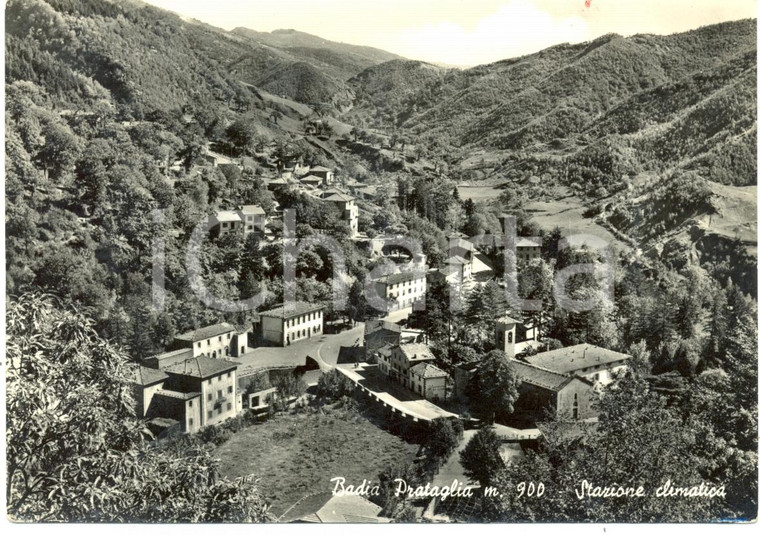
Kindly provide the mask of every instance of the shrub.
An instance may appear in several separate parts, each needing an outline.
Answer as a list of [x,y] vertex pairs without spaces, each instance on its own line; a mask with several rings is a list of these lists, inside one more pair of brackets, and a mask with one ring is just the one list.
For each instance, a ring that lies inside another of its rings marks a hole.
[[354,389],[354,383],[344,375],[336,369],[333,369],[328,372],[321,375],[317,384],[317,396],[321,399],[327,401],[334,401],[346,396],[350,396]]

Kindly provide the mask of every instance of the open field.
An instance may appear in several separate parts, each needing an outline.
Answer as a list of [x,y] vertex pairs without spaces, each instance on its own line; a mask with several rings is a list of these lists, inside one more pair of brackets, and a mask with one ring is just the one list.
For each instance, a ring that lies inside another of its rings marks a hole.
[[757,186],[749,186],[741,187],[712,183],[711,186],[714,193],[712,203],[717,213],[704,217],[702,222],[711,232],[731,238],[739,239],[747,245],[747,249],[753,256],[757,256]]
[[[525,208],[537,225],[548,232],[555,227],[561,228],[565,236],[576,234],[588,234],[596,236],[616,245],[620,250],[630,250],[629,246],[618,239],[606,229],[598,224],[591,218],[585,218],[583,214],[585,207],[580,199],[575,196],[568,195],[560,199],[549,201],[537,201],[525,203]],[[461,198],[479,201],[498,197],[502,190],[499,184],[493,182],[493,185],[458,185],[458,191]]]
[[582,215],[585,208],[580,199],[574,196],[569,196],[561,199],[547,202],[530,202],[525,205],[526,211],[530,214],[537,225],[548,232],[557,226],[561,229],[564,236],[583,234],[589,234],[601,238],[609,243],[614,243],[619,250],[628,251],[631,247],[616,238],[613,234],[590,218],[586,218]]
[[495,186],[487,185],[470,186],[462,185],[457,186],[457,187],[460,198],[464,200],[471,199],[477,201],[495,198],[500,194],[501,189]]
[[216,450],[215,454],[221,461],[221,474],[232,478],[253,474],[260,478],[261,493],[271,501],[271,512],[278,517],[298,500],[311,493],[331,491],[334,485],[329,482],[332,477],[346,477],[346,484],[358,485],[365,479],[377,482],[377,475],[387,466],[411,461],[416,455],[418,447],[378,428],[356,412],[345,413],[280,415],[266,422],[239,431]]

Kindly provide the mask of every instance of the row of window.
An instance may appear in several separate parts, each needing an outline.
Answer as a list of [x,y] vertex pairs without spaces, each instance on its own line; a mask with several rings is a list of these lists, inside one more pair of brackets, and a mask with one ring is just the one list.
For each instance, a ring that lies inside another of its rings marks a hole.
[[321,312],[314,312],[295,318],[291,320],[286,320],[285,325],[286,328],[292,327],[298,325],[318,319],[321,317]]
[[[226,338],[228,340],[232,339],[231,338],[231,333],[227,333]],[[210,338],[206,340],[207,344],[207,346],[209,346],[211,341],[211,338]],[[202,342],[198,342],[196,346],[200,348],[202,344]],[[218,338],[218,342],[222,342],[222,336],[219,336]]]
[[[213,394],[209,392],[207,395],[207,401],[213,401]],[[232,395],[233,391],[233,386],[228,386],[227,389],[227,393]],[[217,396],[218,398],[222,398],[223,391],[221,389],[217,391]],[[190,405],[192,408],[192,402],[191,400]]]
[[[212,419],[214,414],[214,410],[210,410],[208,411],[207,412],[207,418],[208,420]],[[226,409],[227,411],[231,411],[232,409],[232,405],[229,401],[226,405]],[[222,407],[220,406],[215,410],[219,413],[217,414],[222,414]],[[192,418],[191,420],[191,426],[192,424]]]
[[[305,329],[300,329],[292,333],[288,334],[288,341],[290,341],[308,336],[310,336],[310,332],[309,327]],[[311,335],[321,332],[321,326],[317,325],[319,326],[314,326],[311,330]]]

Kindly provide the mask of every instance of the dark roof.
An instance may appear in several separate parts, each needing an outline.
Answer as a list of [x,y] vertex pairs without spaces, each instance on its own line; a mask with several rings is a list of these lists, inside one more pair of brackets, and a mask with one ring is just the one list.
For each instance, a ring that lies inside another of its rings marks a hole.
[[154,359],[161,360],[170,359],[175,357],[179,357],[183,356],[192,357],[192,348],[181,348],[179,349],[170,351],[162,353],[148,357],[148,359]]
[[336,193],[324,198],[324,200],[329,201],[339,201],[346,202],[353,201],[354,197],[351,196],[343,193]]
[[406,282],[422,278],[425,278],[426,274],[422,272],[407,271],[383,276],[377,279],[376,282],[380,283],[389,284],[396,284],[402,282]]
[[212,377],[229,371],[236,370],[238,366],[234,363],[223,359],[215,359],[203,356],[188,359],[183,362],[174,364],[166,368],[165,371],[170,374],[202,378]]
[[158,383],[166,380],[169,376],[161,370],[150,368],[143,366],[138,366],[136,373],[136,382],[141,385],[146,386]]
[[366,336],[382,330],[389,331],[396,333],[400,333],[402,331],[402,327],[396,323],[386,320],[378,319],[380,320],[367,320],[364,326],[364,335]]
[[516,360],[510,360],[520,380],[526,383],[553,391],[559,391],[569,382],[574,378],[570,376],[544,369]]
[[155,392],[155,395],[159,395],[167,397],[176,399],[187,400],[192,399],[201,395],[201,392],[179,392],[171,390],[166,390],[162,389]]
[[324,305],[298,301],[294,303],[288,303],[287,306],[283,305],[276,308],[265,311],[259,312],[259,316],[273,317],[282,319],[286,319],[317,311],[324,309]]
[[235,327],[228,323],[225,322],[201,328],[183,333],[174,337],[177,339],[194,342],[203,340],[226,333],[231,332],[236,330]]
[[572,373],[586,368],[605,365],[630,359],[628,355],[589,344],[581,344],[572,346],[541,353],[526,358],[530,364],[561,373]]
[[410,368],[409,371],[415,374],[420,376],[424,379],[442,377],[448,377],[447,373],[433,364],[428,362],[423,362],[415,365]]

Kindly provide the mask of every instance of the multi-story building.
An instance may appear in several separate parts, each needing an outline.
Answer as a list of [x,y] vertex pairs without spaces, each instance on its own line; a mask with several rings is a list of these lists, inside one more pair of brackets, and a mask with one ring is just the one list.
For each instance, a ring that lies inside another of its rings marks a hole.
[[209,229],[216,229],[220,237],[232,232],[240,232],[245,237],[254,232],[264,234],[266,227],[266,213],[259,205],[243,205],[234,210],[222,210],[209,217]]
[[189,331],[175,336],[174,346],[178,349],[185,348],[191,348],[194,356],[207,356],[212,358],[225,357],[236,357],[246,353],[248,344],[248,331],[238,332],[233,325],[225,322]]
[[541,256],[541,242],[539,238],[518,237],[516,241],[516,258],[520,261],[528,261]]
[[424,272],[408,271],[383,276],[375,281],[375,285],[378,297],[387,301],[387,311],[396,310],[412,306],[416,300],[424,299],[426,291],[426,275]]
[[451,267],[456,272],[458,280],[463,282],[472,279],[472,261],[469,261],[461,256],[455,255],[444,261],[444,263]]
[[358,207],[353,197],[344,193],[335,193],[324,198],[324,200],[335,204],[341,212],[341,218],[348,223],[351,237],[355,237],[358,233]]
[[246,237],[252,233],[258,233],[262,235],[265,233],[266,225],[266,214],[262,207],[255,205],[243,205],[238,208],[238,213],[242,219],[244,236]]
[[627,362],[631,356],[589,344],[580,344],[537,354],[526,358],[527,362],[535,366],[548,369],[568,375],[582,377],[595,384],[604,386],[612,382],[616,376],[623,373],[627,368]]
[[161,421],[161,428],[174,428],[187,433],[196,431],[202,427],[218,423],[236,415],[239,411],[236,373],[237,365],[229,361],[199,356],[174,363],[161,370],[140,366],[137,371],[138,403],[138,414],[153,421]]
[[445,399],[449,376],[434,364],[435,358],[427,345],[420,343],[406,343],[384,346],[376,352],[379,370],[392,380],[398,382],[408,389],[423,396],[427,399]]
[[334,180],[334,175],[333,171],[322,166],[317,166],[309,169],[309,174],[313,175],[323,180],[323,184],[327,185],[331,184]]
[[248,350],[248,330],[238,330],[231,324],[223,322],[176,335],[170,350],[147,358],[143,363],[147,366],[158,369],[163,369],[167,367],[194,357],[205,356],[212,358],[237,357],[244,355]]
[[417,329],[405,328],[398,324],[387,320],[376,320],[370,319],[365,322],[364,329],[364,349],[367,356],[372,355],[381,348],[387,345],[394,345],[404,343],[424,343],[426,339],[426,334],[422,331]]
[[[547,411],[571,419],[587,419],[597,415],[593,402],[599,390],[611,382],[626,369],[629,356],[587,344],[582,344],[532,355],[523,361],[507,356],[520,382],[518,399],[515,404],[514,417],[526,423],[534,423],[544,417]],[[466,396],[466,386],[478,371],[480,362],[470,362],[455,368],[455,389],[458,396]],[[511,333],[514,341],[517,322],[506,317],[502,323],[508,340]]]
[[258,313],[260,317],[261,332],[263,339],[282,346],[287,346],[294,342],[322,334],[324,325],[323,305],[300,302],[296,302]]
[[213,229],[217,229],[218,236],[222,237],[229,233],[242,231],[243,227],[243,221],[240,215],[235,211],[227,210],[223,210],[209,217],[209,228]]

